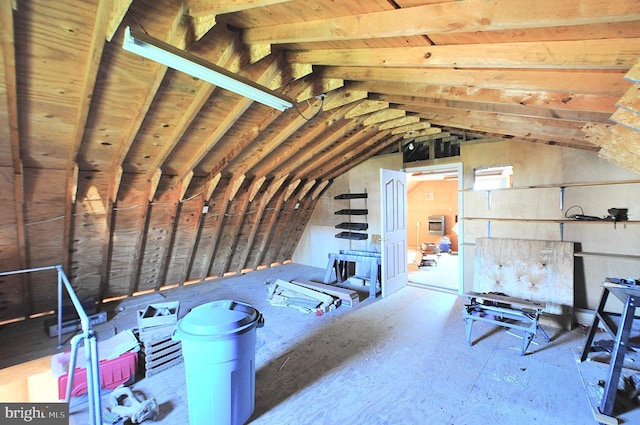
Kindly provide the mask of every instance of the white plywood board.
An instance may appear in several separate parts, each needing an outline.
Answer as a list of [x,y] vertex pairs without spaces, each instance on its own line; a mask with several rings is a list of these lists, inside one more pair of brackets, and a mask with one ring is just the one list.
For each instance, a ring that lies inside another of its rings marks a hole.
[[547,312],[558,314],[565,312],[567,308],[572,309],[574,301],[574,281],[573,277],[574,267],[574,244],[569,242],[517,239],[487,238],[477,238],[476,243],[476,252],[474,266],[474,291],[480,293],[501,293],[512,297],[545,303]]

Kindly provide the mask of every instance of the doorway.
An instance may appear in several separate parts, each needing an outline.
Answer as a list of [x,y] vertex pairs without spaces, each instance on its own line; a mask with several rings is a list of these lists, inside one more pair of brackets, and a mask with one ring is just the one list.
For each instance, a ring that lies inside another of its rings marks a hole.
[[407,176],[407,206],[408,214],[407,227],[409,284],[439,289],[462,294],[462,252],[460,248],[462,243],[462,163],[457,163],[446,164],[405,169]]

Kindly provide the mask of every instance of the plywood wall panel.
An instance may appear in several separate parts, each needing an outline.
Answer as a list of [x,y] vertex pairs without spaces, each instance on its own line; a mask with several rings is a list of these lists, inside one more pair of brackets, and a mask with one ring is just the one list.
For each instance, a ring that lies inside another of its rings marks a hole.
[[474,291],[482,293],[501,293],[512,297],[547,303],[546,311],[559,312],[552,306],[563,306],[572,309],[574,305],[574,243],[539,240],[481,238],[476,241],[475,269],[473,283]]
[[[4,276],[0,277],[0,322],[16,318],[23,317],[25,312],[24,297],[23,285],[22,283],[26,276],[22,275],[13,275],[9,276]],[[2,238],[2,234],[0,232],[0,238]]]
[[[65,232],[65,199],[67,183],[66,170],[47,170],[25,169],[24,178],[25,202],[28,206],[25,215],[25,226],[28,267],[54,266],[63,263],[64,236]],[[57,279],[53,271],[53,278],[42,272],[29,275],[31,294],[33,298],[33,312],[50,311],[56,306],[56,297],[51,295],[56,293]]]
[[247,210],[249,203],[249,192],[251,185],[251,181],[245,180],[233,199],[229,204],[225,215],[223,225],[220,230],[220,234],[216,248],[215,259],[211,268],[211,274],[215,276],[219,276],[234,270],[231,266],[231,259],[235,250],[243,248],[239,244],[239,239],[241,235],[242,224],[247,216]]
[[137,263],[140,259],[140,254],[137,250],[139,245],[139,239],[144,236],[143,231],[145,222],[144,217],[148,203],[148,190],[149,184],[144,175],[124,173],[122,179],[113,216],[111,248],[112,252],[108,280],[108,288],[106,296],[119,296],[130,293],[131,288],[131,282],[135,282],[135,275],[137,268]]
[[281,187],[275,195],[271,198],[266,207],[260,221],[255,237],[253,246],[255,247],[249,252],[247,259],[246,266],[252,268],[256,268],[263,265],[270,265],[265,260],[265,253],[266,247],[270,242],[271,229],[274,224],[280,210],[283,199],[283,193],[287,187]]
[[203,204],[203,199],[200,195],[187,201],[181,203],[178,210],[176,226],[174,231],[168,267],[164,284],[183,284],[187,276],[187,273],[197,238],[200,221],[202,216]]
[[80,299],[90,296],[98,297],[101,284],[104,250],[107,245],[104,240],[109,238],[108,216],[111,212],[109,197],[109,181],[111,177],[106,173],[83,172],[78,173],[77,190],[75,208],[72,224],[71,247],[71,269],[69,273],[69,277]]
[[189,273],[188,280],[200,280],[208,277],[213,253],[215,249],[219,235],[218,233],[228,204],[228,199],[226,198],[227,188],[231,183],[229,178],[223,176],[218,184],[211,198],[208,202],[208,213],[203,215],[198,239]]
[[137,291],[153,290],[162,285],[164,281],[165,269],[175,218],[178,202],[174,203],[155,203],[150,206],[149,215],[149,220],[145,237],[144,250],[142,255]]
[[[14,182],[13,167],[0,167],[0,213],[0,271],[12,271],[21,269],[19,250],[18,233],[14,188]],[[0,277],[0,321],[22,316],[24,312],[24,296],[22,283],[26,276],[21,274]]]

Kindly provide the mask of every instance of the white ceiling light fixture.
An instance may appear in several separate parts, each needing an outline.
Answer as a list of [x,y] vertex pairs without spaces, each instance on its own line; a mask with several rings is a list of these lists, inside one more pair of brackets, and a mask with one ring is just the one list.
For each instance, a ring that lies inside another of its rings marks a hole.
[[123,44],[123,49],[210,83],[276,109],[283,111],[293,106],[290,100],[276,92],[243,77],[164,42],[156,39],[144,33],[138,32],[126,27]]

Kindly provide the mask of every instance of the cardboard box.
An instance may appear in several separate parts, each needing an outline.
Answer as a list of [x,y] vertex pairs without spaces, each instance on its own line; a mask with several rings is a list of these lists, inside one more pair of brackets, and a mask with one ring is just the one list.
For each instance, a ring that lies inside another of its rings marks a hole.
[[174,324],[177,322],[179,303],[177,300],[176,302],[156,303],[148,305],[144,310],[138,310],[138,325],[139,329],[163,325]]

